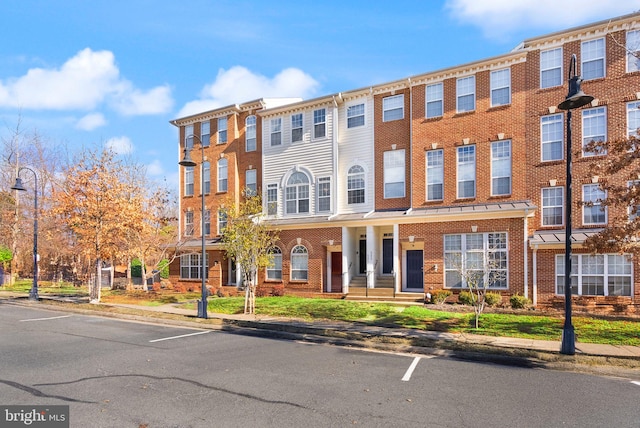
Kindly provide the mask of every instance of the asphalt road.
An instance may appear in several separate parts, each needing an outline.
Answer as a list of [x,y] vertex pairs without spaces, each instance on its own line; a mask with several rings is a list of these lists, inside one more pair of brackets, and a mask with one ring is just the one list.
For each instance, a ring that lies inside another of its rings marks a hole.
[[70,427],[344,427],[348,426],[389,427],[640,427],[640,372],[636,379],[624,379],[420,356],[380,353],[330,346],[253,337],[237,334],[131,322],[0,303],[0,405],[70,405]]

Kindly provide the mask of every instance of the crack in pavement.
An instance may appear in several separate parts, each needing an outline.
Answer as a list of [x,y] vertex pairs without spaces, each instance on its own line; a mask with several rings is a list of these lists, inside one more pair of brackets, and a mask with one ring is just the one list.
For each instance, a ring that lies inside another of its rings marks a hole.
[[[95,404],[95,402],[87,401],[56,395],[47,394],[37,389],[16,382],[0,379],[0,383],[22,390],[31,394],[38,397],[54,398],[69,402],[73,402],[91,404]],[[40,385],[34,385],[37,386],[42,386]]]

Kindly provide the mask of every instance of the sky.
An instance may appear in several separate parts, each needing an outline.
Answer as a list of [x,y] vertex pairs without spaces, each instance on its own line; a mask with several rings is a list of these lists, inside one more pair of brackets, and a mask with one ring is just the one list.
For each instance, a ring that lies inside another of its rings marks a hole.
[[149,178],[177,184],[178,170],[178,131],[168,121],[207,110],[264,97],[298,97],[308,99],[379,84],[507,53],[526,39],[639,11],[640,0],[397,0],[390,2],[371,0],[127,0],[2,0],[0,31],[0,138],[9,138],[18,124],[23,131],[36,132],[51,145],[66,145],[71,151],[104,144],[146,166]]

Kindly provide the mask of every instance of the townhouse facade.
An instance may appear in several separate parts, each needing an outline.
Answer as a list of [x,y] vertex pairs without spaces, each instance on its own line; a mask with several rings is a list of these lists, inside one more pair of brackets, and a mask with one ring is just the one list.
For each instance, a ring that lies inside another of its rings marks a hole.
[[[440,289],[464,291],[468,272],[490,264],[490,289],[505,296],[526,295],[536,306],[551,307],[563,304],[566,144],[581,155],[574,159],[572,288],[578,303],[593,311],[623,310],[630,313],[640,311],[640,286],[635,285],[639,264],[628,254],[586,254],[581,245],[585,237],[607,225],[607,207],[581,205],[579,201],[597,201],[602,196],[597,178],[589,175],[591,156],[579,150],[589,141],[625,137],[640,128],[640,62],[634,53],[640,51],[640,14],[633,14],[523,41],[522,45],[503,55],[385,83],[306,100],[262,99],[222,108],[171,121],[180,129],[179,157],[186,147],[199,167],[182,168],[180,182],[180,222],[183,254],[170,267],[171,283],[197,290],[200,280],[201,215],[205,217],[208,283],[212,289],[242,285],[233,261],[225,258],[218,240],[225,221],[218,213],[222,204],[239,203],[245,190],[262,194],[265,219],[280,232],[272,266],[259,274],[260,287],[284,286],[285,292],[306,295],[343,296],[363,291],[386,290],[393,296],[420,297]],[[572,55],[576,55],[583,90],[596,98],[590,105],[573,112],[573,142],[566,142],[567,116],[556,107],[567,95],[567,76]],[[203,190],[207,207],[203,214],[199,207]]]

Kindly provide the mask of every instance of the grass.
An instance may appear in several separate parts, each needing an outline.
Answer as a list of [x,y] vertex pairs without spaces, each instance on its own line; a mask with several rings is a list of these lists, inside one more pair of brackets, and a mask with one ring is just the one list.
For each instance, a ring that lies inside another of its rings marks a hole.
[[[88,290],[86,286],[74,286],[72,283],[66,282],[38,281],[38,294],[54,294],[77,295],[83,296],[84,295],[88,295]],[[19,279],[12,285],[6,284],[0,287],[0,290],[16,292],[28,293],[32,287],[33,283],[33,279]]]

